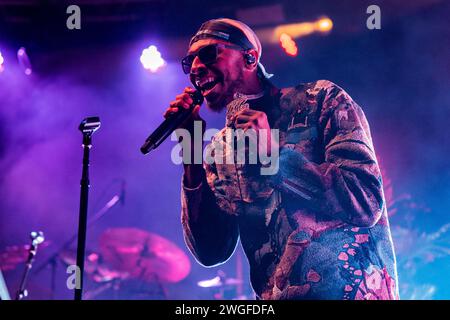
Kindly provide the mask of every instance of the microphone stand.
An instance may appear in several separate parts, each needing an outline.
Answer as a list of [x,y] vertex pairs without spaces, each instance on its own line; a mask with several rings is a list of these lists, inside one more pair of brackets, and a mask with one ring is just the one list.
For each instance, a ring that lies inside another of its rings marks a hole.
[[51,264],[52,268],[51,282],[52,298],[54,298],[55,286],[55,279],[57,262],[60,252],[68,248],[78,237],[77,256],[76,265],[77,263],[80,278],[79,287],[75,289],[75,300],[82,300],[82,292],[84,268],[84,261],[86,241],[86,235],[87,227],[92,225],[97,221],[111,208],[117,204],[120,200],[124,201],[124,186],[122,186],[121,196],[116,195],[101,209],[88,220],[87,217],[89,180],[89,152],[92,145],[92,135],[100,126],[100,119],[97,117],[90,117],[83,120],[78,128],[83,134],[83,141],[82,145],[84,150],[83,157],[83,166],[81,182],[80,206],[79,219],[79,224],[78,233],[75,234],[70,238],[44,263],[36,270],[36,273],[41,272],[47,265]]
[[18,291],[16,296],[16,300],[21,300],[28,295],[28,293],[26,289],[26,284],[30,270],[31,270],[37,251],[38,245],[43,242],[45,238],[44,237],[43,232],[31,232],[30,236],[32,241],[29,250],[29,254],[27,260],[26,265],[20,284],[19,291]]
[[87,220],[88,198],[88,194],[90,185],[89,178],[89,162],[90,150],[92,146],[92,135],[100,126],[100,119],[97,117],[90,117],[84,119],[80,124],[79,129],[83,135],[83,140],[82,144],[84,152],[83,153],[83,164],[82,175],[80,183],[81,187],[79,217],[78,234],[77,255],[76,264],[78,268],[77,271],[77,279],[79,275],[79,282],[75,281],[80,285],[75,288],[74,300],[82,300],[82,295],[84,275],[84,270],[86,238]]

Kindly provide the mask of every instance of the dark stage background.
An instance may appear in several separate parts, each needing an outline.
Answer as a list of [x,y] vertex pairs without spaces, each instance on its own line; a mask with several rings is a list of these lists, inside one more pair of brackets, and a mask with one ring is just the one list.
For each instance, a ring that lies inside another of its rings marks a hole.
[[[175,142],[167,141],[155,152],[144,158],[138,149],[150,131],[162,121],[162,114],[172,99],[189,84],[178,63],[185,51],[190,37],[204,20],[222,16],[241,18],[255,28],[295,22],[310,21],[326,14],[335,24],[329,34],[315,34],[297,39],[299,54],[295,57],[287,56],[277,44],[264,44],[262,60],[277,86],[288,86],[319,79],[328,79],[343,87],[363,108],[370,123],[375,146],[384,174],[385,186],[398,262],[401,299],[450,299],[450,235],[448,231],[450,209],[450,129],[450,2],[434,0],[390,1],[263,1],[214,1],[208,4],[198,1],[183,2],[179,1],[0,1],[0,51],[4,58],[4,69],[0,76],[0,254],[11,246],[28,244],[30,230],[44,230],[48,244],[38,252],[35,269],[57,250],[77,229],[82,150],[80,133],[76,128],[85,116],[99,115],[102,128],[95,134],[91,157],[91,183],[89,213],[93,214],[121,190],[122,181],[126,182],[126,203],[116,205],[88,231],[88,251],[99,251],[98,238],[109,227],[134,227],[159,234],[178,245],[189,257],[191,264],[190,274],[179,283],[164,285],[169,299],[212,299],[218,290],[197,287],[197,281],[213,278],[219,270],[234,278],[241,257],[245,282],[242,294],[251,297],[247,264],[239,248],[226,264],[211,268],[201,267],[188,252],[183,241],[180,220],[180,180],[182,167],[171,163],[170,152]],[[31,274],[29,281],[30,299],[50,299],[51,268],[47,268],[41,272]],[[139,59],[142,50],[152,44],[156,45],[169,64],[155,75],[143,69]],[[78,4],[82,11],[82,29],[69,31],[65,26],[67,4]],[[59,261],[56,276],[55,299],[71,299],[73,294],[66,288],[66,267]],[[368,30],[366,9],[372,3],[381,7],[382,30]],[[16,292],[24,265],[19,263],[14,269],[3,271],[11,293]],[[22,72],[15,56],[20,46],[26,47],[34,72],[28,76]],[[272,6],[281,10],[281,18],[251,16],[252,7]],[[224,115],[214,114],[203,108],[202,114],[210,127],[222,128]],[[86,290],[93,290],[101,285],[87,279]],[[114,298],[110,290],[106,290],[94,298]],[[235,298],[236,291],[227,288],[224,297]],[[137,298],[125,293],[121,298]],[[142,298],[158,298],[151,295]]]

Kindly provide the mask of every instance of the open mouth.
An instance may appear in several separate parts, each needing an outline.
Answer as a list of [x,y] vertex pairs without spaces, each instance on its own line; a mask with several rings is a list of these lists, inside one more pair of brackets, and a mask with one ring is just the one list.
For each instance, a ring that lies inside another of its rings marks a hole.
[[195,81],[196,85],[200,90],[203,95],[205,96],[212,91],[212,90],[219,82],[219,80],[212,77],[208,77],[203,79]]

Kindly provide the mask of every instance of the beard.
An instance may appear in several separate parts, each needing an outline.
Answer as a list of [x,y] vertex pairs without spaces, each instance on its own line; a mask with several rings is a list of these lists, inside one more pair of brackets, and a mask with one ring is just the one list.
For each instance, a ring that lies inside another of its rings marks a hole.
[[226,104],[224,100],[222,99],[219,100],[221,101],[209,101],[209,100],[205,98],[205,100],[207,108],[213,112],[218,113],[222,112],[226,107]]
[[224,88],[225,90],[217,94],[209,96],[205,100],[207,107],[212,111],[218,113],[222,112],[226,107],[234,98],[235,93],[240,92],[244,85],[243,80],[243,75],[244,74],[240,73],[237,79],[233,81],[233,83],[226,88]]

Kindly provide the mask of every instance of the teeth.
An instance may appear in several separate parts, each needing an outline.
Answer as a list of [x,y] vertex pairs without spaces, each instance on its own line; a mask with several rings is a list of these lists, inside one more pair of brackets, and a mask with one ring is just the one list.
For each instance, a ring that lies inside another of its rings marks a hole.
[[195,82],[198,87],[202,87],[209,83],[210,83],[215,81],[213,77],[208,77],[208,78],[201,80],[196,80],[196,82]]

